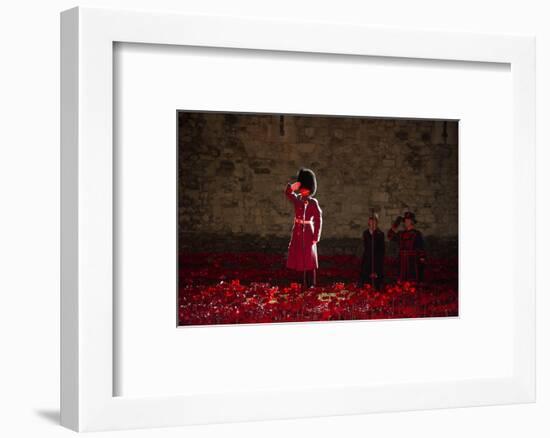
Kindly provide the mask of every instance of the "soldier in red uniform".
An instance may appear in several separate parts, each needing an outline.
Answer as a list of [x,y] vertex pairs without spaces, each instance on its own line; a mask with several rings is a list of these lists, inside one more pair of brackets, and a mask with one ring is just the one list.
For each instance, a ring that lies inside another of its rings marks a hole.
[[[399,216],[394,222],[391,229],[387,233],[389,239],[399,242],[399,281],[423,281],[424,275],[425,256],[424,243],[422,233],[415,228],[416,221],[415,214],[409,211],[404,213],[403,217]],[[403,230],[398,231],[398,228],[403,220]]]
[[[294,215],[291,239],[288,249],[287,268],[302,272],[304,288],[316,286],[316,271],[318,267],[317,244],[320,238],[322,223],[322,212],[317,201],[314,197],[317,185],[314,172],[309,169],[301,168],[298,173],[296,182],[286,184],[285,195],[294,205]],[[299,195],[294,192],[298,191]]]

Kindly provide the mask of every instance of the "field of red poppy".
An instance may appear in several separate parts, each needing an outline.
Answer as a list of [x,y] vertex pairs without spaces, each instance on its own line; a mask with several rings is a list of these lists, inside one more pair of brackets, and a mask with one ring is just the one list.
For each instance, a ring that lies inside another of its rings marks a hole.
[[303,292],[300,283],[300,275],[285,268],[285,258],[279,255],[252,253],[194,253],[179,255],[179,325],[194,325],[292,322],[405,318],[458,316],[458,272],[456,259],[432,259],[427,263],[424,283],[397,282],[397,260],[388,257],[385,262],[386,284],[382,290],[376,291],[368,284],[361,288],[357,287],[360,260],[353,256],[320,256],[317,286]]

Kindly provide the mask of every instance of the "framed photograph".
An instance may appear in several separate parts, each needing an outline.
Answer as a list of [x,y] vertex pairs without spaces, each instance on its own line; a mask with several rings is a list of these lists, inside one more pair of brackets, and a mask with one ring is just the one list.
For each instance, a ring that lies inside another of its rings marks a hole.
[[250,19],[75,8],[61,14],[61,197],[62,201],[61,344],[61,424],[78,431],[133,428],[529,402],[535,401],[535,37],[378,28],[327,23]]
[[178,324],[182,326],[199,325],[351,320],[458,316],[458,120],[402,119],[274,114],[180,111],[178,115]]

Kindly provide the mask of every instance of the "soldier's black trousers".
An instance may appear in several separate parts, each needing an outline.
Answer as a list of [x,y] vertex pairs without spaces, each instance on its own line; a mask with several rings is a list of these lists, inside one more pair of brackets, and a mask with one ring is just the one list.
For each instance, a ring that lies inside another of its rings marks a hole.
[[[316,285],[316,269],[312,269],[314,270],[309,270],[305,271],[305,275],[304,276],[304,271],[301,271],[301,277],[300,281],[303,285],[304,288],[307,288],[312,287]],[[304,283],[305,280],[305,285]]]

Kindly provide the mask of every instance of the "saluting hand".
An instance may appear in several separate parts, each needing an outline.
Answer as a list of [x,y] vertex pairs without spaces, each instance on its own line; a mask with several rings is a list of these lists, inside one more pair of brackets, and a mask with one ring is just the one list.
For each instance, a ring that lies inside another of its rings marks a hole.
[[292,184],[291,185],[291,189],[292,191],[296,191],[300,188],[301,184],[301,183],[297,181],[298,182],[296,182]]
[[395,220],[393,224],[392,225],[393,228],[397,228],[401,223],[403,219],[402,216],[398,216]]

